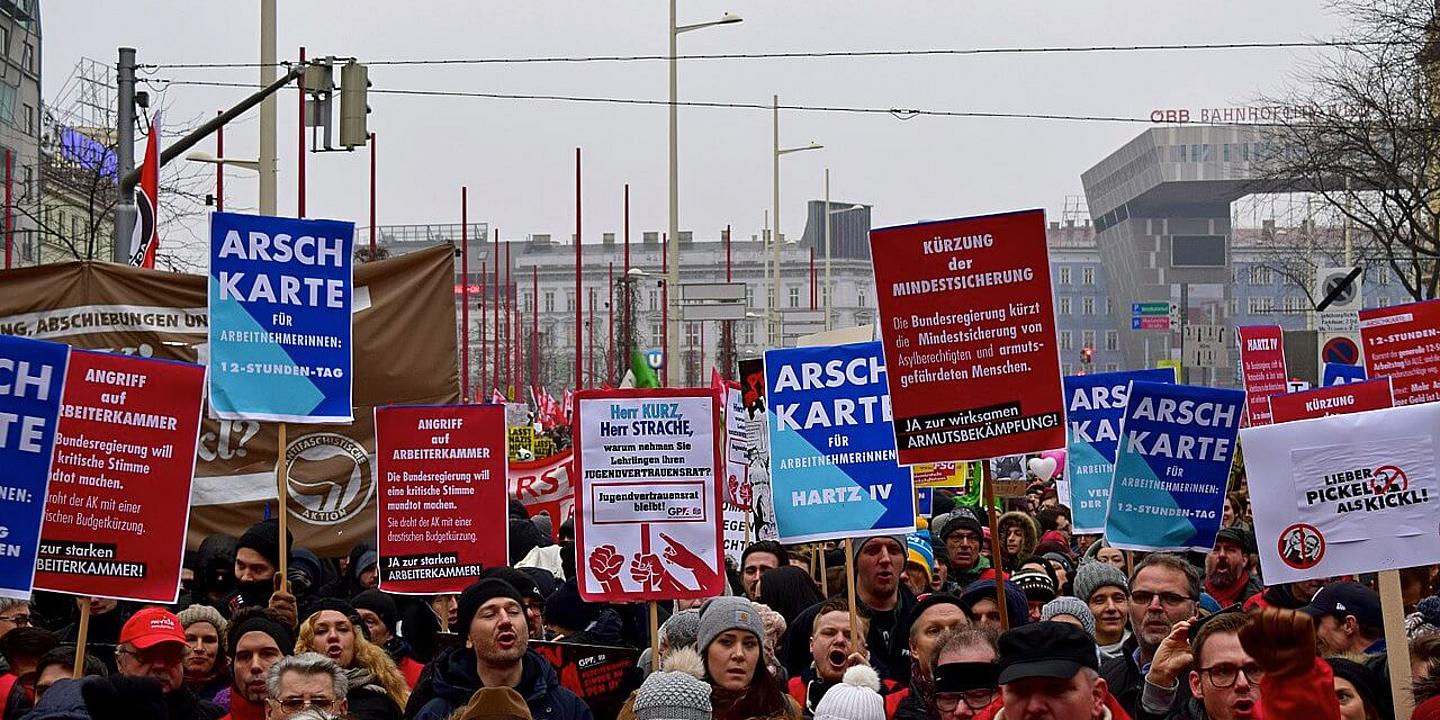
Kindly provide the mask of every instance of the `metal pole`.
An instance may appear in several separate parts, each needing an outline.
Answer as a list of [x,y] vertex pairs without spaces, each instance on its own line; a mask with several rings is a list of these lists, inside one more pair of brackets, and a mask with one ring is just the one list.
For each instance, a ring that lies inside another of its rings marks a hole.
[[[277,132],[277,100],[273,97],[266,97],[261,103],[259,131],[259,214],[275,216],[277,210],[277,159],[278,155]],[[260,84],[267,87],[276,80],[278,70],[276,47],[276,0],[260,0]],[[122,141],[122,147],[130,146]]]
[[462,275],[462,305],[461,320],[463,341],[462,348],[462,402],[468,402],[472,399],[471,388],[469,302],[470,277],[469,272],[468,232],[468,187],[462,186],[461,201],[461,253]]
[[773,329],[776,337],[770,339],[770,346],[775,347],[783,347],[783,333],[780,328],[780,316],[779,312],[781,291],[781,249],[782,239],[780,217],[780,155],[778,113],[778,95],[773,95],[773,145],[772,168],[773,172],[772,239],[773,264],[772,289],[773,301],[771,306]]
[[[377,217],[376,210],[377,190],[376,185],[377,177],[376,134],[372,132],[369,136],[370,164],[370,173],[369,194],[370,204],[369,211],[370,227],[369,238],[370,260],[375,261],[377,254]],[[484,298],[482,289],[482,306]],[[480,238],[483,245],[484,238]],[[482,327],[484,321],[482,313]],[[482,277],[483,275],[483,263],[482,265]],[[482,344],[482,356],[483,354],[483,342]]]
[[[668,374],[669,369],[675,361],[676,356],[671,354],[669,312],[669,282],[661,280],[662,328],[661,346],[663,355],[663,361],[661,371],[661,386],[669,387]],[[662,250],[662,277],[668,278],[668,254]],[[661,240],[668,243],[668,236]]]
[[630,254],[630,220],[629,185],[627,182],[624,186],[624,258],[622,276],[622,286],[627,300],[622,310],[622,323],[626,329],[625,336],[622,341],[622,356],[620,362],[620,367],[625,367],[631,362],[632,348],[632,338],[634,334],[633,323],[633,308],[629,300],[629,272],[631,267]]
[[834,289],[832,284],[831,267],[831,237],[830,176],[829,168],[826,168],[824,174],[824,206],[825,210],[824,227],[824,285],[825,289],[824,306],[825,316],[824,327],[827,331],[832,329],[831,306]]
[[[595,318],[595,300],[593,294],[588,297],[589,313],[587,332],[587,366],[592,385],[595,375],[595,328],[594,324]],[[578,385],[577,390],[581,388]]]
[[[306,93],[305,78],[303,72],[297,77],[297,85],[299,92],[297,137],[298,135],[297,162],[297,186],[298,190],[297,205],[297,217],[304,218],[306,214],[306,124],[305,99]],[[306,64],[306,52],[303,46],[299,48],[299,60],[301,68]]]
[[615,332],[614,321],[615,298],[614,285],[613,260],[608,265],[607,286],[608,290],[606,348],[606,384],[614,380],[614,351],[615,347],[614,336]]
[[[134,48],[122,47],[118,49],[117,104],[117,176],[122,177],[134,170],[135,112],[134,96],[136,53]],[[136,216],[133,193],[118,192],[116,200],[113,242],[111,250],[111,261],[118,263],[129,263],[129,244]]]
[[[478,376],[481,386],[476,394],[476,401],[489,402],[490,398],[483,386],[487,381],[488,377],[487,324],[487,296],[488,292],[487,285],[488,281],[486,264],[481,260],[480,265],[480,275],[479,296],[480,300],[479,343],[479,357],[480,367]],[[483,246],[485,239],[482,235],[480,240]]]
[[12,151],[7,148],[4,155],[4,268],[8,270],[12,268],[13,240],[13,194],[12,190],[13,162]]
[[[513,348],[516,344],[514,340],[514,324],[513,307],[511,303],[513,291],[513,286],[510,247],[508,242],[505,246],[505,258],[504,262],[505,276],[505,286],[504,300],[505,306],[505,341],[508,347]],[[506,356],[507,374],[507,384],[506,397],[513,401],[515,397],[515,388],[516,372],[515,353],[507,351]]]
[[216,189],[216,212],[224,212],[224,137],[223,124],[216,129],[216,155],[220,162],[217,162]]
[[663,349],[665,360],[663,373],[667,379],[664,384],[668,386],[668,368],[674,359],[679,357],[679,327],[671,328],[670,323],[679,319],[678,308],[669,308],[672,296],[678,301],[678,286],[680,274],[678,200],[678,129],[677,44],[678,32],[677,27],[676,0],[669,0],[669,105],[668,109],[669,149],[669,192],[668,235],[663,250],[667,258],[668,268],[665,274],[666,282],[664,331],[665,342]]
[[576,390],[581,389],[583,381],[583,349],[582,334],[583,320],[581,286],[582,244],[581,203],[581,149],[577,147],[575,151],[575,275],[574,280],[575,304],[575,351],[574,386]]
[[497,391],[501,383],[501,314],[502,310],[501,297],[500,252],[500,236],[499,229],[495,227],[494,236],[493,266],[494,270],[494,338],[495,342],[493,354],[494,360],[492,387]]
[[538,331],[538,305],[539,301],[538,288],[538,264],[532,266],[532,287],[533,303],[530,308],[532,324],[531,347],[531,360],[530,365],[531,385],[540,385],[539,374],[540,363],[539,358]]

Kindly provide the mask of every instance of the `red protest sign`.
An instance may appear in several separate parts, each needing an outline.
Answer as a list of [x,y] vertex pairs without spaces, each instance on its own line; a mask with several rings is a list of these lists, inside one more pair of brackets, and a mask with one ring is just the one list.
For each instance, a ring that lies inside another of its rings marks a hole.
[[1243,326],[1238,328],[1242,377],[1246,394],[1246,405],[1249,421],[1252,426],[1271,424],[1271,410],[1268,400],[1271,396],[1285,394],[1287,390],[1287,374],[1283,344],[1283,330],[1280,326],[1268,325],[1264,326]]
[[1395,406],[1404,406],[1440,400],[1440,299],[1408,304],[1359,311],[1360,328],[1367,374],[1370,378],[1391,377]]
[[34,584],[37,589],[162,604],[174,603],[178,598],[205,378],[204,366],[74,349],[68,370]]
[[589,390],[577,392],[573,427],[575,472],[578,479],[576,538],[580,594],[591,602],[710,598],[723,592],[722,490],[718,471],[721,467],[717,398],[710,388],[689,389]]
[[1338,385],[1290,394],[1275,395],[1268,398],[1269,410],[1275,423],[1388,408],[1393,406],[1390,378],[1379,378],[1370,380]]
[[485,567],[508,565],[507,482],[505,421],[503,405],[450,405],[446,406],[397,406],[376,408],[375,417],[378,488],[379,574],[381,591],[400,594],[460,593]]
[[870,238],[899,462],[906,465],[980,459],[1064,447],[1063,401],[1043,210],[1027,211],[918,224],[871,231]]

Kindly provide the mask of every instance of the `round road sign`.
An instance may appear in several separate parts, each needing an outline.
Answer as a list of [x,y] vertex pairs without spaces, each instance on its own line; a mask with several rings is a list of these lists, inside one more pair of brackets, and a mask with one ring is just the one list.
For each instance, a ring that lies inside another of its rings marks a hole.
[[1348,337],[1340,336],[1329,339],[1324,345],[1321,352],[1323,362],[1351,365],[1359,364],[1359,349],[1355,341]]

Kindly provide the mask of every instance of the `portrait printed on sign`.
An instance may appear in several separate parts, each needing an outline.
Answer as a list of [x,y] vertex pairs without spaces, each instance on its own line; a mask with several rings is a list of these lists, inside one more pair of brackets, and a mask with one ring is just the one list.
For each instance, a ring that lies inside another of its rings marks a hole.
[[578,412],[575,465],[580,481],[577,502],[577,563],[582,597],[591,602],[700,598],[719,594],[723,585],[722,533],[723,497],[717,470],[722,467],[718,437],[718,398],[710,389],[583,391],[577,394]]

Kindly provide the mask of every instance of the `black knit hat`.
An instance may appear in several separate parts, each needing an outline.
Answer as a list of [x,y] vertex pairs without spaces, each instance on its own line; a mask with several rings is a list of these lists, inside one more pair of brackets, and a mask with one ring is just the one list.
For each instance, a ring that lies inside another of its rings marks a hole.
[[246,634],[252,632],[260,632],[270,636],[284,655],[292,654],[296,643],[293,631],[284,624],[278,621],[267,610],[250,615],[233,618],[227,631],[226,649],[233,658],[239,640]]
[[574,631],[582,631],[598,618],[602,609],[599,604],[584,601],[579,594],[576,579],[571,579],[562,584],[547,600],[544,613],[545,623]]
[[[240,537],[236,545],[236,550],[244,548],[252,549],[266,559],[274,568],[278,569],[280,565],[279,546],[279,524],[277,519],[272,518],[253,525]],[[293,537],[287,530],[287,548],[293,546]]]
[[953,605],[965,613],[967,619],[971,617],[970,609],[959,597],[953,594],[941,592],[928,594],[919,601],[907,616],[904,629],[907,636],[914,631],[914,627],[924,612],[930,608],[939,605],[948,604]]
[[457,622],[452,631],[457,632],[462,638],[468,636],[470,626],[477,612],[488,601],[495,598],[510,598],[523,607],[523,600],[521,595],[512,584],[497,578],[483,578],[472,584],[463,591],[458,599]]
[[363,609],[371,611],[378,617],[388,630],[394,632],[398,610],[397,605],[393,598],[378,590],[371,589],[360,592],[351,599],[350,603],[355,610]]

